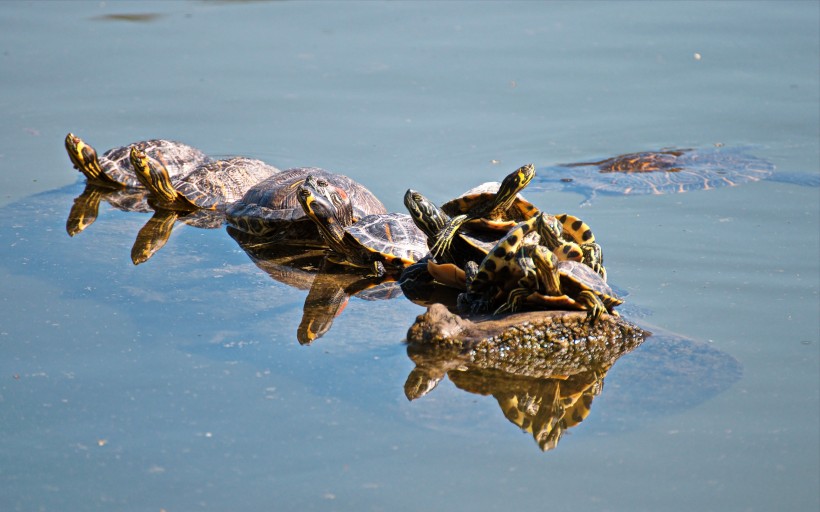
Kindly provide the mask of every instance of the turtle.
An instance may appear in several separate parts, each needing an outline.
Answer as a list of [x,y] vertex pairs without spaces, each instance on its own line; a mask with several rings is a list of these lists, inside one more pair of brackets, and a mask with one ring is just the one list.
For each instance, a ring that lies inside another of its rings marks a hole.
[[135,142],[126,146],[118,147],[108,150],[99,158],[95,149],[73,133],[68,133],[65,139],[65,147],[74,167],[84,175],[88,182],[110,188],[144,188],[143,184],[137,179],[130,161],[130,148],[135,147],[146,154],[155,166],[164,166],[170,177],[188,174],[201,165],[213,160],[200,150],[184,143],[161,139],[155,139]]
[[158,166],[139,147],[131,146],[130,159],[137,177],[152,195],[154,205],[163,209],[183,211],[195,211],[200,209],[213,210],[224,210],[227,205],[237,200],[254,184],[279,172],[278,169],[259,160],[242,157],[237,157],[205,163],[187,174],[172,179],[163,165]]
[[[482,261],[489,251],[497,242],[502,235],[498,232],[484,232],[462,228],[456,234],[449,249],[435,259],[429,257],[424,260],[424,272],[428,272],[442,284],[464,290],[465,284],[463,267],[470,261]],[[443,210],[417,191],[408,188],[404,196],[404,203],[414,223],[427,237],[428,248],[432,250],[442,230],[450,218]]]
[[335,263],[373,269],[376,275],[387,273],[400,273],[403,268],[416,262],[427,253],[426,238],[423,232],[417,228],[408,214],[390,213],[369,215],[348,226],[343,226],[336,217],[336,208],[331,201],[313,189],[307,181],[298,188],[297,198],[307,216],[314,221],[331,250],[329,260]]
[[[453,262],[462,266],[481,253],[486,254],[489,244],[498,240],[498,236],[487,238],[475,230],[462,236],[455,248],[451,248],[456,232],[460,232],[459,221],[448,220],[447,215],[455,215],[459,218],[486,207],[495,203],[499,197],[509,194],[512,189],[518,187],[509,206],[485,217],[501,217],[495,219],[481,218],[466,222],[485,228],[506,232],[518,222],[532,218],[540,213],[539,209],[518,193],[534,176],[534,168],[527,164],[506,177],[503,183],[487,182],[446,203],[439,209],[415,191],[408,190],[405,196],[405,204],[419,227],[428,234],[428,240],[432,240],[431,251],[437,258],[443,256],[445,263]],[[589,226],[577,217],[565,213],[554,215],[562,225],[560,237],[563,242],[558,254],[561,259],[572,259],[584,262],[606,279],[606,271],[603,265],[602,251]],[[433,227],[444,223],[435,236],[431,234]],[[447,237],[452,237],[448,243],[442,240]]]
[[510,173],[500,184],[494,182],[484,183],[442,206],[442,210],[452,217],[439,234],[431,253],[437,256],[448,250],[457,231],[466,223],[477,224],[485,229],[499,229],[505,231],[521,220],[525,220],[532,217],[538,213],[538,209],[523,198],[519,199],[518,194],[535,176],[535,167],[531,164],[527,164]]
[[497,242],[480,264],[469,262],[465,267],[467,278],[467,291],[459,297],[459,309],[468,309],[475,313],[486,310],[500,297],[505,297],[510,284],[516,284],[522,273],[521,268],[514,259],[521,246],[534,243],[533,232],[538,235],[537,242],[543,244],[551,250],[561,247],[563,243],[560,238],[560,225],[554,217],[542,212],[535,217],[519,223]]
[[541,169],[532,187],[541,190],[567,190],[582,193],[585,197],[582,205],[590,204],[597,194],[613,195],[670,194],[698,190],[705,190],[763,180],[769,180],[814,187],[820,186],[820,174],[775,172],[775,167],[770,161],[748,154],[749,148],[734,148],[717,145],[711,148],[667,148],[656,151],[635,152],[601,160],[557,165]]
[[509,292],[507,301],[499,310],[518,310],[521,304],[525,303],[548,309],[577,309],[586,310],[591,323],[595,323],[605,311],[616,316],[614,308],[622,304],[623,300],[617,296],[603,278],[586,265],[575,261],[560,261],[546,246],[537,245],[522,248],[515,259],[523,275],[519,280],[519,286]]
[[284,241],[291,244],[300,244],[318,247],[327,247],[316,226],[305,214],[296,197],[298,188],[311,175],[319,184],[326,183],[339,197],[336,202],[346,200],[350,202],[353,214],[349,222],[351,223],[367,215],[387,213],[386,207],[366,187],[346,176],[313,167],[299,167],[285,170],[258,183],[249,189],[241,198],[226,209],[226,218],[229,225],[238,230],[268,242],[273,241]]
[[[481,262],[504,234],[492,231],[482,231],[461,228],[453,239],[450,248],[434,259],[427,258],[427,271],[442,284],[465,289],[465,275],[462,269],[471,261]],[[602,252],[589,226],[577,217],[567,214],[560,214],[553,219],[561,225],[560,238],[553,247],[560,260],[570,259],[584,262],[606,279],[606,271],[602,264]],[[408,189],[404,197],[404,203],[417,226],[427,235],[428,246],[432,250],[449,219],[446,213],[431,201],[412,189]],[[538,213],[534,206],[527,211]]]

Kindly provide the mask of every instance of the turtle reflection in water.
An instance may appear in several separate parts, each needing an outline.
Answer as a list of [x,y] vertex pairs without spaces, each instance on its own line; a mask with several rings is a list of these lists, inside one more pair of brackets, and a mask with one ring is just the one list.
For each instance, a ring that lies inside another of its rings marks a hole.
[[309,248],[300,243],[293,245],[281,243],[273,244],[228,225],[227,232],[246,253],[254,264],[275,280],[292,287],[308,291],[303,307],[303,315],[297,330],[297,339],[301,345],[308,345],[328,332],[334,321],[343,311],[351,296],[370,301],[391,299],[401,295],[401,291],[396,282],[389,278],[364,276],[347,267],[328,264],[325,249]]
[[775,172],[775,166],[766,160],[748,154],[743,149],[718,146],[706,149],[666,149],[626,154],[602,160],[558,165],[540,170],[531,187],[537,189],[575,191],[585,196],[584,204],[591,202],[597,194],[612,195],[670,194],[698,190],[706,190],[726,186],[734,186],[749,182],[768,180],[813,187],[820,187],[820,175],[805,173]]
[[[409,400],[419,399],[432,391],[446,375],[456,387],[470,393],[493,396],[507,419],[533,436],[539,447],[545,451],[555,448],[564,432],[584,421],[589,415],[593,401],[602,391],[606,374],[620,357],[638,348],[627,360],[648,360],[638,364],[631,383],[641,388],[637,396],[616,396],[625,392],[624,385],[608,399],[608,403],[620,402],[642,405],[656,413],[672,404],[689,407],[723,390],[740,377],[740,366],[734,359],[707,346],[667,333],[652,334],[632,323],[611,315],[604,315],[593,325],[586,321],[584,313],[555,311],[530,312],[470,320],[452,314],[442,305],[432,305],[408,331],[408,355],[415,364],[405,383],[405,394]],[[636,421],[646,420],[643,414],[634,414]],[[663,395],[662,399],[652,400],[653,393]],[[650,342],[641,346],[648,336],[654,336]]]
[[139,231],[132,247],[131,258],[135,265],[145,262],[164,246],[171,234],[175,224],[178,221],[190,226],[205,229],[219,228],[223,223],[223,214],[214,210],[201,210],[189,213],[164,209],[154,209],[150,203],[150,193],[144,189],[123,188],[117,190],[88,183],[81,194],[75,198],[66,221],[66,232],[73,237],[84,231],[95,222],[99,214],[100,204],[104,201],[113,208],[124,212],[153,213],[153,215]]

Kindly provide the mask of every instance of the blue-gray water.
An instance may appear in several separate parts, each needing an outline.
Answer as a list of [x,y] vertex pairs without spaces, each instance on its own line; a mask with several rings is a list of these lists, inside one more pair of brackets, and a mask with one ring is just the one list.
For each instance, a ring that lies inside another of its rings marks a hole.
[[788,174],[820,174],[820,3],[807,2],[357,3],[235,2],[149,3],[5,2],[0,5],[0,213],[0,509],[5,510],[374,510],[556,508],[587,510],[817,510],[820,505],[820,195],[819,189],[769,180],[713,190],[658,196],[599,197],[581,209],[581,194],[532,190],[526,196],[544,209],[576,213],[592,226],[605,249],[610,281],[629,292],[628,301],[652,325],[688,337],[700,351],[721,354],[729,377],[708,372],[680,381],[680,389],[658,386],[664,374],[650,369],[653,339],[615,365],[589,416],[546,454],[504,417],[495,399],[463,392],[446,380],[427,396],[409,403],[401,387],[413,365],[401,340],[421,308],[402,298],[386,301],[352,299],[329,333],[306,348],[294,339],[306,292],[277,283],[255,266],[225,231],[178,226],[167,245],[148,262],[134,267],[129,256],[134,237],[149,215],[120,212],[104,205],[96,223],[71,239],[65,232],[66,215],[83,185],[61,146],[66,132],[73,131],[101,149],[158,136],[186,141],[213,155],[244,154],[279,166],[314,165],[350,175],[368,186],[392,210],[402,210],[402,193],[410,186],[440,202],[479,182],[499,178],[522,163],[554,164],[664,147],[748,147]]

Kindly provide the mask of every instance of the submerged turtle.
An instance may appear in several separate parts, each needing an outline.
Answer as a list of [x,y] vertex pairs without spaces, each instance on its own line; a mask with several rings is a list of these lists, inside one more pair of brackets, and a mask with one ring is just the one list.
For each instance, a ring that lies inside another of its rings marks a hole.
[[820,176],[797,173],[774,173],[775,166],[766,160],[753,156],[738,148],[715,147],[707,149],[668,149],[627,154],[597,161],[566,164],[543,169],[533,186],[540,189],[576,191],[586,196],[584,203],[589,203],[597,194],[612,195],[668,194],[730,186],[767,179],[807,186],[820,186]]
[[287,242],[318,246],[326,245],[319,233],[317,226],[307,217],[297,198],[297,191],[308,176],[312,176],[317,182],[331,188],[343,200],[349,201],[352,211],[351,223],[367,215],[386,213],[386,208],[367,188],[346,176],[329,172],[320,168],[303,167],[285,170],[258,183],[249,189],[243,197],[228,207],[226,213],[227,222],[234,228],[252,235],[269,240],[283,240]]
[[201,209],[215,210],[224,209],[227,204],[232,203],[242,196],[251,186],[268,177],[279,172],[276,168],[258,160],[241,157],[209,162],[198,167],[186,175],[171,178],[164,165],[156,166],[147,154],[136,147],[131,147],[130,157],[136,176],[151,194],[156,206],[165,209],[184,211],[193,211]]
[[298,190],[297,197],[306,215],[315,222],[333,253],[328,258],[335,263],[347,264],[353,266],[373,269],[377,275],[400,272],[405,266],[413,264],[427,253],[425,234],[419,230],[407,214],[393,213],[378,214],[365,216],[352,225],[343,226],[336,217],[336,207],[325,197],[318,193],[307,181]]
[[464,224],[471,223],[477,224],[485,229],[499,229],[505,231],[520,221],[528,219],[538,213],[537,208],[517,194],[535,177],[535,167],[531,164],[527,164],[508,175],[501,183],[486,183],[469,191],[442,206],[442,210],[449,215],[453,216],[441,231],[432,251],[437,256],[448,250],[456,233]]
[[65,139],[65,147],[74,167],[84,175],[90,183],[115,188],[143,188],[143,184],[137,179],[130,161],[130,148],[135,147],[145,153],[154,166],[165,168],[171,177],[188,174],[200,165],[212,160],[200,150],[179,142],[157,139],[136,142],[126,146],[110,149],[99,158],[95,149],[73,133],[69,133]]

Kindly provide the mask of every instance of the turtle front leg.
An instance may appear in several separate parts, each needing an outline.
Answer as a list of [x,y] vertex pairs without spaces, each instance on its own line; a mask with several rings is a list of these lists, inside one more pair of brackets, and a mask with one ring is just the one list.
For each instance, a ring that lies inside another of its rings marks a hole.
[[580,248],[583,254],[581,261],[598,273],[606,282],[607,276],[606,270],[603,265],[603,258],[601,246],[594,242],[589,243],[580,244]]
[[510,291],[506,302],[495,311],[495,314],[500,314],[508,311],[513,313],[519,311],[528,298],[534,291],[525,287],[519,287]]
[[585,290],[580,292],[576,300],[580,304],[587,310],[587,317],[590,321],[590,325],[594,325],[606,310],[606,308],[597,294],[589,290]]
[[437,258],[449,252],[451,247],[452,241],[457,232],[460,228],[468,219],[467,215],[462,214],[455,217],[451,218],[447,225],[444,226],[438,234],[436,242],[431,249],[431,253]]

